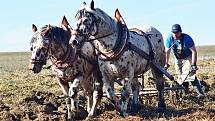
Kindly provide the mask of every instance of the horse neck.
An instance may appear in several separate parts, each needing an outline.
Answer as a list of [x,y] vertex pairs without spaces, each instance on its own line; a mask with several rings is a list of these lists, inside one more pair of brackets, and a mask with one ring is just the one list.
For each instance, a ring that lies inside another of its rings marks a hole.
[[55,59],[60,60],[63,58],[63,55],[64,57],[69,48],[69,46],[65,45],[67,44],[61,43],[60,44],[56,42],[52,42],[51,45],[51,49],[50,47],[51,50],[50,51],[51,55],[49,55],[55,58]]
[[[106,37],[95,40],[94,43],[95,47],[99,49],[100,51],[107,52],[113,49],[114,46],[117,40],[118,34],[118,29],[117,22],[113,19],[111,17],[110,22],[111,23],[103,24],[105,26],[100,25],[99,27],[99,31],[97,36],[94,37],[97,38],[110,34],[112,34]],[[109,27],[106,27],[107,26]]]
[[90,42],[86,42],[83,46],[81,50],[81,52],[84,52],[82,53],[86,55],[91,59],[96,60],[96,57],[94,48]]
[[67,37],[67,32],[65,31],[61,28],[55,27],[53,30],[52,37],[50,38],[51,40],[51,56],[58,60],[60,60],[64,59],[64,58],[71,49],[71,47],[69,47],[69,43],[66,41],[68,41],[70,37],[68,35]]

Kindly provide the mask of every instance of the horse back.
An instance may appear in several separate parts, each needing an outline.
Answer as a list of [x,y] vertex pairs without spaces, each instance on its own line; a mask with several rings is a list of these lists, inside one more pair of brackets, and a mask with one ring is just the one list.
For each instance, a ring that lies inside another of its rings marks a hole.
[[[131,36],[130,42],[136,46],[137,47],[144,51],[145,53],[149,54],[150,50],[150,48],[149,41],[151,44],[153,52],[154,50],[155,55],[155,59],[163,66],[165,62],[165,51],[163,38],[161,33],[155,28],[151,26],[150,27],[146,27],[141,30],[136,28],[134,28],[130,29],[130,38]],[[147,40],[148,38],[149,42]],[[150,54],[149,56],[151,56]]]

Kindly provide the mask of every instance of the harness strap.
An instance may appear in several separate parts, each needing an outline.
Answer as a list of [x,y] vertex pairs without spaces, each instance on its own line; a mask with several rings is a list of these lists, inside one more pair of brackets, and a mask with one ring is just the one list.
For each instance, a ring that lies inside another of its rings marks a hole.
[[135,28],[134,28],[129,31],[136,32],[137,29],[138,31],[138,35],[140,32],[142,37],[143,35],[146,39],[149,46],[149,54],[145,52],[130,42],[128,42],[128,49],[131,50],[132,50],[140,55],[147,60],[149,60],[150,61],[154,59],[155,54],[153,50],[152,44],[149,39],[149,36],[152,34],[147,34],[140,30]]
[[[141,50],[134,45],[132,45],[129,47],[132,51],[133,48],[133,51],[137,52],[137,51],[143,55],[141,56],[147,60],[147,63],[144,70],[145,73],[150,64],[150,53],[149,54],[148,54],[142,50]],[[140,35],[141,36],[146,36],[144,37],[146,38],[148,43],[150,42],[148,37],[146,37],[147,36],[146,33],[139,29],[135,28],[130,28],[129,30],[130,32],[134,32]],[[153,47],[149,45],[150,48]],[[150,51],[151,52],[152,49],[150,49]]]
[[152,44],[150,40],[149,41],[149,36],[153,34],[146,34],[144,35],[148,43],[150,51],[149,52],[150,58],[149,56],[150,60],[153,60],[155,57],[155,52],[153,50]]
[[148,54],[136,46],[130,42],[128,42],[128,49],[133,51],[137,53],[145,59],[148,60],[150,59],[149,54]]
[[[137,53],[141,56],[147,60],[148,60],[148,64],[147,65],[151,64],[152,67],[156,69],[156,71],[160,74],[165,74],[170,80],[174,80],[174,77],[171,75],[164,69],[158,64],[154,57],[154,53],[152,48],[150,49],[150,53],[148,54],[142,50],[137,47],[133,44],[129,42],[128,44],[128,48],[131,50],[132,50]],[[151,43],[149,39],[147,41]],[[150,55],[151,54],[153,55]]]

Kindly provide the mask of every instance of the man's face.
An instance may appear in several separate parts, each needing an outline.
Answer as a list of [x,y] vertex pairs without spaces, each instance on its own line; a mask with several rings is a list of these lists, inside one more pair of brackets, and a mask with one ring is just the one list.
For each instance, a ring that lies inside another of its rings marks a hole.
[[181,32],[173,32],[172,34],[174,39],[180,39],[181,37]]

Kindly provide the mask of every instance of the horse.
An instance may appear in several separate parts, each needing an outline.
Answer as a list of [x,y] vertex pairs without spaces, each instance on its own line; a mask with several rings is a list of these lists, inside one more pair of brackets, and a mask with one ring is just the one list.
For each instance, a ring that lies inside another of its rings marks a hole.
[[[165,61],[164,44],[162,35],[156,28],[152,27],[145,28],[143,31],[137,28],[129,30],[118,9],[115,12],[115,17],[113,18],[99,8],[94,8],[94,0],[89,7],[85,3],[82,8],[78,10],[75,16],[76,23],[74,26],[73,33],[71,36],[69,44],[76,48],[82,48],[83,43],[90,42],[94,47],[97,53],[100,71],[102,72],[102,78],[107,94],[111,101],[115,104],[116,108],[120,113],[123,117],[128,115],[127,110],[127,106],[129,101],[129,97],[132,90],[132,84],[136,79],[137,75],[146,73],[151,68],[152,75],[156,82],[156,87],[158,91],[158,109],[161,111],[165,110],[166,108],[163,91],[164,89],[164,80],[163,73],[157,69],[157,65],[163,68]],[[118,101],[111,82],[117,78],[126,79],[121,94],[121,99]],[[138,102],[137,97],[134,102]],[[139,95],[138,90],[136,95]]]
[[[31,47],[31,51],[32,53],[29,68],[34,73],[38,73],[42,70],[43,64],[44,66],[49,59],[53,65],[51,67],[56,76],[59,84],[66,98],[65,99],[68,111],[68,119],[72,119],[75,115],[75,111],[78,110],[77,96],[78,90],[80,86],[84,89],[87,95],[88,102],[87,108],[88,114],[87,118],[94,117],[97,106],[100,102],[103,95],[102,88],[103,84],[101,80],[101,72],[99,72],[99,68],[97,66],[97,58],[94,53],[94,50],[91,45],[86,43],[82,48],[89,51],[85,52],[87,51],[78,50],[69,46],[69,40],[71,36],[71,29],[69,28],[69,24],[67,20],[64,15],[62,22],[62,27],[53,26],[47,25],[43,27],[37,32],[37,28],[33,23],[32,29],[34,33],[30,43]],[[69,83],[73,83],[70,85],[69,87]]]

